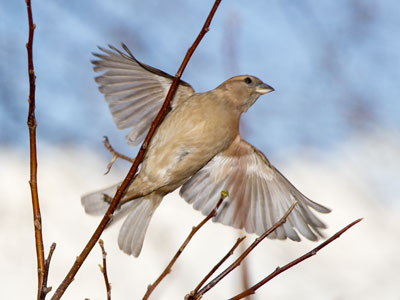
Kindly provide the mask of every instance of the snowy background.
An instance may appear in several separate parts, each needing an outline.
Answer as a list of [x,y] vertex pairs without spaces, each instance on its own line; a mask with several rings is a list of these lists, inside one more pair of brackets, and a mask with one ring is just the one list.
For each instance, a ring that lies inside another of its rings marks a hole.
[[[400,259],[398,254],[400,230],[399,174],[400,168],[400,38],[400,4],[395,1],[273,1],[223,1],[212,23],[211,28],[190,62],[183,76],[198,92],[212,89],[231,76],[243,73],[256,75],[277,90],[261,98],[242,120],[242,134],[259,149],[302,191],[312,199],[333,209],[332,213],[323,217],[328,225],[327,235],[332,234],[358,217],[365,217],[362,222],[316,256],[280,276],[259,290],[252,299],[292,299],[301,295],[301,299],[400,299]],[[116,130],[106,105],[94,82],[90,61],[97,45],[126,43],[138,59],[172,74],[176,71],[185,53],[199,31],[213,1],[72,1],[33,2],[35,24],[34,57],[37,80],[37,105],[39,165],[39,186],[46,252],[52,241],[57,243],[48,284],[56,288],[100,220],[85,215],[80,204],[80,195],[121,180],[129,167],[126,163],[119,162],[107,176],[103,176],[109,156],[101,143],[103,135],[107,135],[118,150],[134,156],[134,152],[124,142],[124,133]],[[35,255],[29,185],[28,144],[26,122],[28,87],[26,60],[27,22],[25,1],[1,1],[0,6],[0,171],[0,285],[8,298],[23,299],[36,297]],[[203,217],[173,193],[163,203],[153,218],[140,259],[130,258],[118,250],[116,241],[119,224],[104,233],[113,299],[140,299],[149,283],[155,279],[190,230]],[[154,299],[182,299],[229,248],[241,233],[225,226],[209,223],[194,239],[171,274],[154,295]],[[310,242],[295,243],[268,240],[258,247],[248,261],[251,285],[275,269],[316,246]],[[100,248],[96,247],[65,295],[65,299],[105,299],[103,279],[97,265],[101,262]],[[208,293],[204,299],[225,299],[242,290],[239,271]],[[246,243],[252,241],[255,236],[248,236]]]

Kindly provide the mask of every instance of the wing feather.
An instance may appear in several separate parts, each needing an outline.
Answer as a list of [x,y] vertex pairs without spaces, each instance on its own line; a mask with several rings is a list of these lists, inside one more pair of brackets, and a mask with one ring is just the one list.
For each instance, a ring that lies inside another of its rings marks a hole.
[[309,199],[301,193],[272,165],[263,154],[238,136],[229,148],[216,156],[183,185],[180,192],[181,196],[204,214],[208,214],[216,204],[222,190],[228,191],[229,195],[217,215],[213,220],[220,223],[243,229],[250,233],[262,234],[280,219],[295,200],[298,204],[288,218],[286,223],[271,234],[270,238],[284,239],[289,238],[296,241],[300,240],[299,233],[308,239],[317,240],[321,235],[320,229],[326,228],[325,224],[314,214],[313,210],[322,213],[329,213],[329,209]]
[[[98,47],[101,52],[92,54],[98,59],[92,61],[95,72],[102,72],[102,74],[94,79],[99,85],[100,92],[104,94],[115,123],[118,129],[122,129],[131,128],[126,137],[128,144],[135,146],[142,142],[154,119],[161,107],[165,99],[173,80],[172,76],[162,71],[142,63],[138,61],[124,44],[122,45],[124,52],[110,45],[109,49]],[[173,109],[194,94],[193,88],[184,81],[180,81],[179,85],[171,102],[171,108]]]

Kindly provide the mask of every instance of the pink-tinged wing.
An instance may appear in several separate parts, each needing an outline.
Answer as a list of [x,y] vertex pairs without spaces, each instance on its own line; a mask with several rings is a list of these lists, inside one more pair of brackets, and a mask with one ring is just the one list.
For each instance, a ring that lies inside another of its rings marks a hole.
[[298,233],[313,241],[322,235],[318,229],[326,228],[325,224],[316,217],[312,210],[313,209],[321,213],[329,213],[329,209],[310,200],[296,189],[267,159],[261,152],[243,140],[238,136],[227,150],[213,158],[210,162],[187,181],[181,188],[180,195],[197,210],[206,215],[210,213],[218,201],[222,190],[228,191],[229,195],[224,201],[214,221],[237,228],[242,228],[251,233],[262,234],[283,216],[294,201],[299,202],[288,218],[286,223],[271,234],[269,238],[300,240]]

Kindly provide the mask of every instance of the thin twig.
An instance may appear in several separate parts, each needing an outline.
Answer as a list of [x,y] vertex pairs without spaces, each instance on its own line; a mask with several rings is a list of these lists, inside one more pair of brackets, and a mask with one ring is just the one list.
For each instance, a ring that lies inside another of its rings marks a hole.
[[105,283],[107,295],[107,300],[111,300],[111,286],[108,277],[107,271],[107,267],[106,258],[107,254],[104,247],[104,243],[102,239],[100,239],[98,243],[99,243],[102,253],[102,265],[99,265],[101,271],[103,275]]
[[129,162],[133,163],[134,161],[134,159],[120,153],[115,150],[114,149],[109,141],[108,137],[104,135],[104,139],[103,143],[106,149],[113,155],[112,158],[107,166],[107,170],[104,175],[108,174],[110,171],[113,165],[118,158],[120,158]]
[[46,296],[52,289],[52,287],[48,287],[47,284],[50,267],[50,263],[52,258],[52,256],[56,247],[56,243],[52,243],[52,244],[50,247],[49,253],[45,261],[45,267],[44,271],[43,282],[41,290],[40,300],[44,300]]
[[228,300],[236,300],[241,299],[249,295],[254,294],[256,290],[269,281],[281,273],[303,261],[317,254],[317,252],[341,236],[345,232],[353,226],[358,223],[363,219],[361,218],[351,223],[338,232],[315,248],[302,256],[285,265],[286,266],[276,268],[276,270],[259,282],[253,286],[239,294]]
[[239,245],[246,237],[246,236],[242,237],[239,237],[234,245],[224,257],[218,262],[202,280],[196,287],[192,292],[185,296],[185,300],[192,300],[194,296],[205,283],[228,258],[233,255],[234,252]]
[[33,18],[31,4],[31,0],[26,0],[29,28],[29,32],[28,43],[26,44],[28,60],[29,90],[29,96],[28,100],[29,104],[27,123],[29,131],[30,157],[30,178],[29,182],[31,191],[31,195],[33,212],[33,216],[35,239],[37,263],[38,285],[37,298],[40,299],[42,292],[44,272],[45,268],[44,249],[42,231],[42,225],[39,200],[37,181],[37,160],[36,137],[36,132],[37,122],[35,116],[35,90],[36,86],[35,84],[36,76],[34,71],[33,56],[33,39],[36,26],[33,22]]
[[204,25],[198,36],[193,44],[188,50],[184,59],[173,80],[164,102],[158,114],[154,120],[146,137],[139,151],[137,156],[128,173],[118,189],[109,207],[97,228],[79,256],[76,259],[70,270],[56,291],[51,300],[59,300],[74,278],[76,274],[94,246],[112,217],[114,211],[118,206],[123,194],[133,179],[136,173],[140,163],[143,158],[153,135],[160,123],[164,117],[179,83],[182,74],[195,50],[203,37],[209,30],[209,26],[219,4],[222,0],[216,0]]
[[142,299],[143,300],[148,299],[150,295],[158,285],[171,271],[172,267],[192,238],[201,227],[217,214],[218,209],[222,203],[224,198],[228,196],[227,192],[223,191],[219,200],[217,204],[213,210],[195,227],[193,227],[190,233],[181,246],[159,277],[155,281],[154,283],[149,285],[147,289],[146,293]]
[[279,221],[277,222],[262,235],[260,237],[256,238],[254,242],[243,252],[241,256],[240,256],[227,268],[219,275],[203,288],[195,295],[194,294],[193,299],[201,299],[203,295],[217,284],[221,280],[226,276],[233,270],[238,267],[245,258],[259,243],[280,226],[285,223],[287,218],[297,204],[296,200],[289,208]]

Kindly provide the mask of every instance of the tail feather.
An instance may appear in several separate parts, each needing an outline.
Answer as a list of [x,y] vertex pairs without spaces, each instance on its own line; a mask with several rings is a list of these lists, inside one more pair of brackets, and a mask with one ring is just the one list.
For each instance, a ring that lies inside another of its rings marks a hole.
[[[108,225],[115,223],[118,220],[128,215],[123,224],[119,232],[118,243],[121,250],[128,254],[138,257],[141,251],[146,231],[150,222],[152,216],[162,199],[162,195],[150,194],[145,197],[135,199],[125,203],[119,208],[115,210],[111,221]],[[81,201],[87,214],[96,216],[103,215],[107,210],[110,204],[105,199],[106,196],[113,198],[120,183],[114,185],[104,189],[82,196]]]
[[142,199],[137,199],[130,202],[133,204],[130,209],[128,217],[125,220],[121,228],[119,233],[118,242],[120,249],[129,255],[134,255],[132,256],[138,257],[140,253],[142,248],[145,235],[152,216],[155,210],[158,206],[162,200],[162,196],[155,194],[151,194]]
[[81,202],[84,207],[86,213],[90,215],[94,215],[96,216],[103,215],[107,210],[109,206],[109,202],[105,201],[105,195],[112,198],[115,194],[118,188],[121,183],[118,183],[111,186],[83,196],[81,198]]
[[[81,202],[84,207],[85,212],[90,215],[97,216],[103,216],[107,210],[110,203],[106,201],[105,197],[113,198],[117,190],[121,183],[116,184],[111,186],[83,196],[81,198]],[[107,225],[107,227],[115,223],[119,220],[125,217],[135,206],[139,200],[139,197],[137,200],[131,201],[125,203],[114,211],[112,218]]]

